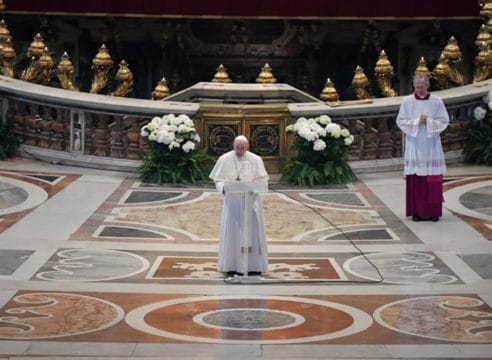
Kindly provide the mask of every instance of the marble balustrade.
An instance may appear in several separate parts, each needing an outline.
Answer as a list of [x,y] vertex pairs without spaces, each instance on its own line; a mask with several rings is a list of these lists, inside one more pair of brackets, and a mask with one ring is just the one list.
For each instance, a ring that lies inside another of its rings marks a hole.
[[[140,136],[140,128],[154,117],[169,113],[185,113],[191,117],[199,111],[201,103],[174,101],[157,101],[109,96],[69,91],[25,82],[20,80],[0,76],[1,121],[11,123],[26,155],[34,152],[39,157],[54,161],[65,161],[82,165],[100,163],[102,167],[128,170],[137,167],[147,147],[146,139]],[[401,132],[395,125],[395,120],[402,97],[373,99],[363,103],[348,102],[333,106],[321,101],[286,104],[293,121],[300,116],[330,115],[334,121],[346,126],[354,136],[355,140],[349,151],[351,161],[362,161],[401,158],[403,145]],[[492,79],[478,83],[434,92],[444,100],[450,116],[450,126],[442,135],[444,150],[448,152],[462,149],[467,140],[470,127],[475,125],[473,111],[492,88]],[[273,89],[283,84],[269,84]]]

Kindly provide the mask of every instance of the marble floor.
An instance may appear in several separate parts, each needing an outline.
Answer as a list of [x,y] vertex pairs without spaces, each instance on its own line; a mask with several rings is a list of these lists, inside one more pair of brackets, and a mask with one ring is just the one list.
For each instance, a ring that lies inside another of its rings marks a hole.
[[449,166],[445,181],[445,205],[440,222],[413,222],[404,216],[404,180],[401,172],[361,174],[354,183],[344,186],[305,188],[288,187],[273,181],[264,197],[269,255],[269,271],[261,280],[246,284],[227,282],[216,268],[217,245],[222,199],[209,182],[194,186],[150,186],[139,182],[133,174],[63,166],[19,158],[0,162],[0,359],[410,359],[492,359],[492,168],[459,164]]

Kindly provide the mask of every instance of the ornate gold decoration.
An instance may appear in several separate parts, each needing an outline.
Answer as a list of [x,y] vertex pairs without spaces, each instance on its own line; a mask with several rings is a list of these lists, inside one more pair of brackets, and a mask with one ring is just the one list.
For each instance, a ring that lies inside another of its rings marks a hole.
[[35,35],[35,36],[29,47],[27,52],[27,56],[30,58],[36,58],[36,60],[40,58],[43,52],[43,51],[46,47],[44,40],[41,34],[39,33]]
[[486,21],[485,25],[488,32],[492,34],[492,18],[490,18]]
[[278,125],[274,124],[269,124],[267,125],[263,125],[256,127],[251,127],[251,139],[250,139],[252,151],[262,156],[272,156],[277,155],[279,146],[280,138],[278,132]]
[[414,73],[414,75],[420,74],[424,74],[425,75],[429,78],[433,75],[432,74],[430,70],[428,68],[425,60],[424,57],[421,57],[418,63],[418,65]]
[[458,69],[458,67],[462,60],[462,54],[455,38],[452,35],[447,44],[442,52],[448,64],[449,68],[447,75],[450,81],[458,86],[464,85],[463,76]]
[[492,74],[492,52],[489,45],[483,42],[477,55],[475,59],[475,68],[473,81],[474,83],[488,79]]
[[159,100],[169,96],[170,92],[168,86],[167,80],[163,77],[158,83],[152,93],[152,100]]
[[374,70],[377,83],[381,91],[382,97],[392,97],[397,96],[397,93],[392,87],[391,81],[394,75],[393,67],[388,59],[387,55],[384,50],[382,50],[376,63],[375,69]]
[[34,45],[28,50],[28,55],[30,55],[31,61],[28,67],[22,72],[21,76],[21,80],[47,85],[50,82],[53,71],[54,62],[52,58],[48,48],[46,46],[38,57],[38,47],[41,43],[44,44],[44,42],[38,38],[30,45]]
[[355,70],[355,74],[352,81],[352,85],[354,86],[356,93],[356,95],[359,100],[371,98],[371,96],[368,91],[367,89],[369,85],[369,81],[362,68],[358,65]]
[[339,96],[333,82],[328,78],[325,84],[325,86],[320,95],[320,98],[325,101],[330,102],[335,102],[339,101]]
[[271,69],[272,71],[272,69],[267,62],[262,68],[262,70],[258,76],[256,80],[257,83],[276,83],[277,79],[273,76]]
[[38,73],[36,79],[34,79],[35,82],[46,85],[49,84],[54,68],[54,62],[49,51],[48,47],[45,47],[40,58],[37,63]]
[[73,83],[73,79],[74,67],[67,52],[64,52],[59,63],[57,67],[57,76],[63,89],[77,91],[78,89]]
[[456,40],[452,35],[449,40],[442,53],[443,53],[447,60],[453,62],[460,62],[462,59],[462,54]]
[[113,62],[104,43],[99,49],[98,53],[93,60],[93,64],[92,68],[93,72],[93,78],[90,93],[99,93],[108,85],[109,81],[109,72],[112,67]]
[[476,47],[480,50],[483,46],[483,42],[487,45],[492,46],[492,36],[485,25],[486,24],[482,24],[480,28],[479,34],[478,34],[476,39],[475,42]]
[[0,21],[0,44],[6,44],[4,43],[8,40],[12,41],[12,37],[10,33],[4,20],[2,18]]
[[116,74],[116,80],[118,81],[118,85],[116,89],[112,94],[114,96],[119,96],[123,97],[132,91],[133,87],[133,75],[129,67],[128,63],[123,59],[119,64],[119,68]]
[[490,0],[485,0],[481,2],[481,6],[480,15],[485,18],[491,18],[492,16],[492,1]]
[[213,82],[226,83],[231,83],[232,81],[229,77],[227,70],[221,63],[217,69],[216,68],[216,73],[211,81]]
[[35,82],[38,77],[39,73],[38,61],[42,55],[43,51],[46,47],[43,37],[38,33],[33,39],[27,51],[27,56],[30,62],[28,66],[23,70],[21,74],[20,79],[24,81]]
[[451,84],[448,77],[448,73],[450,72],[449,66],[444,55],[442,53],[439,58],[438,63],[434,69],[432,73],[437,82],[440,89],[447,89],[451,87]]
[[214,127],[210,129],[209,140],[208,138],[210,148],[217,156],[231,150],[234,138],[238,135],[234,129],[230,126],[224,125],[220,125]]
[[2,46],[0,53],[0,71],[2,75],[14,78],[14,66],[16,55],[14,48],[12,46],[12,41],[8,38]]
[[4,20],[2,19],[0,22],[0,73],[5,76],[14,77],[13,65],[14,63],[16,54],[12,46],[12,37],[10,33]]

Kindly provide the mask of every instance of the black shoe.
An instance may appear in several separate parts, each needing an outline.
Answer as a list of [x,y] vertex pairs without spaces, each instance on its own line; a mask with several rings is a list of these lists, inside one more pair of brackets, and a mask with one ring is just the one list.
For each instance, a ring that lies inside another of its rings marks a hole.
[[261,272],[255,271],[250,271],[249,273],[248,271],[248,276],[260,276],[261,274]]
[[439,217],[431,217],[430,220],[434,222],[438,222],[439,221]]
[[241,276],[244,274],[234,271],[229,271],[225,274],[227,274],[227,277]]
[[421,218],[417,216],[412,216],[412,220],[416,222],[422,221],[421,220]]

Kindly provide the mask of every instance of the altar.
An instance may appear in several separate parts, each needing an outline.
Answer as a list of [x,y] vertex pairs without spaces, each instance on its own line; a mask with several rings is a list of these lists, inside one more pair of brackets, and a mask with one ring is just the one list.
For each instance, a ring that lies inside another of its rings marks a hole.
[[238,135],[245,135],[250,141],[250,151],[261,156],[264,162],[266,170],[270,173],[279,173],[284,164],[289,153],[292,140],[286,136],[286,127],[295,121],[288,104],[312,102],[320,103],[321,101],[287,84],[231,84],[207,82],[202,82],[168,97],[164,101],[195,102],[200,104],[199,110],[194,115],[195,126],[202,137],[202,146],[211,156],[218,156],[232,149],[233,139]]

